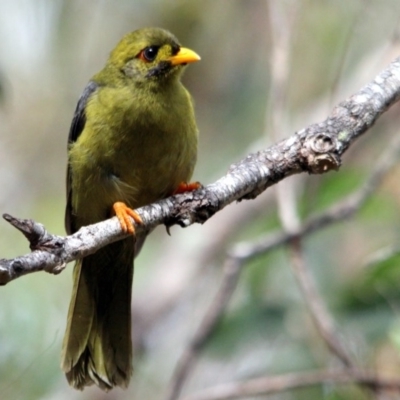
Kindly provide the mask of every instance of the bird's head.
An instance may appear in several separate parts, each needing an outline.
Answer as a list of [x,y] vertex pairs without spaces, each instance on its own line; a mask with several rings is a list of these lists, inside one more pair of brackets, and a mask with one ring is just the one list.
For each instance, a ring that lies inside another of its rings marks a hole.
[[107,65],[112,68],[115,68],[127,78],[132,80],[136,83],[140,83],[152,81],[162,82],[179,76],[183,68],[186,64],[198,61],[200,58],[195,52],[187,48],[181,47],[176,37],[169,32],[159,28],[145,28],[126,34],[111,53]]

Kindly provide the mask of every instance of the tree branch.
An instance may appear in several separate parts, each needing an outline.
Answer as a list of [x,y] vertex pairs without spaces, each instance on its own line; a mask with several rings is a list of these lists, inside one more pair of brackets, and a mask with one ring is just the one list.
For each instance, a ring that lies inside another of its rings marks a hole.
[[324,371],[284,374],[286,375],[270,376],[249,380],[242,382],[237,382],[222,384],[209,389],[202,390],[196,394],[187,396],[182,400],[225,400],[258,396],[263,396],[275,393],[316,385],[324,384],[328,383],[345,384],[355,383],[369,387],[373,387],[377,389],[384,389],[396,393],[400,393],[400,383],[398,380],[383,378],[372,372],[363,372],[358,370],[346,369],[341,370]]
[[241,259],[244,263],[265,253],[276,247],[287,244],[293,239],[298,236],[303,237],[332,224],[343,221],[353,216],[366,202],[381,183],[385,176],[398,160],[400,151],[400,136],[395,136],[391,142],[378,160],[369,176],[361,187],[349,195],[319,214],[312,216],[304,222],[297,232],[278,232],[271,234],[249,243],[243,242],[236,245],[230,252],[231,256]]
[[301,237],[296,237],[290,241],[289,249],[291,257],[291,265],[293,273],[303,294],[303,296],[316,328],[319,334],[331,352],[338,357],[346,367],[355,367],[353,361],[339,339],[336,334],[336,329],[334,320],[328,311],[326,305],[321,296],[318,290],[315,282],[306,264],[302,248]]
[[[216,182],[194,192],[172,197],[137,210],[145,223],[137,228],[138,232],[149,231],[158,224],[188,226],[196,222],[203,223],[215,213],[234,201],[254,198],[266,189],[288,176],[303,172],[318,174],[338,169],[341,162],[340,158],[353,141],[371,127],[379,116],[400,98],[400,58],[397,58],[370,83],[365,86],[357,93],[335,107],[330,116],[323,122],[299,131],[292,136],[264,150],[248,156],[241,161],[231,166],[227,174]],[[66,237],[50,235],[42,225],[30,220],[21,220],[5,215],[6,220],[18,228],[23,226],[24,233],[30,242],[32,253],[10,260],[0,259],[0,284],[5,284],[25,274],[42,270],[53,273],[59,273],[69,261],[85,256],[112,242],[124,237],[115,218],[82,228],[74,234]]]

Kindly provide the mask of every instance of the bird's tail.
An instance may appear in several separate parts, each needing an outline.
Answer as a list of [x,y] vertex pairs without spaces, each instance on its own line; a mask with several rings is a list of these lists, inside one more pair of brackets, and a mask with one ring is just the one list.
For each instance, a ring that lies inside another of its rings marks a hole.
[[68,314],[67,326],[63,344],[61,365],[71,386],[81,390],[85,387],[94,383],[102,389],[107,391],[116,386],[127,387],[132,373],[131,314],[131,290],[133,273],[134,241],[130,238],[109,245],[95,253],[77,261],[74,270],[74,283],[73,292]]

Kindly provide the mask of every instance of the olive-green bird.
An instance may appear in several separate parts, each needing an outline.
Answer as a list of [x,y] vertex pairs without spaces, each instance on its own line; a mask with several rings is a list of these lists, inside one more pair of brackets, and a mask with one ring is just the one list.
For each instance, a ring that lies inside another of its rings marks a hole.
[[[181,46],[172,34],[160,28],[145,28],[127,34],[111,53],[105,67],[95,75],[86,87],[77,105],[69,135],[67,186],[66,229],[69,234],[76,232],[79,228],[118,215],[123,231],[135,233],[130,216],[140,223],[140,218],[134,209],[169,196],[185,187],[182,183],[190,179],[196,162],[197,146],[197,130],[191,98],[180,80],[184,65],[201,59],[196,53]],[[104,247],[95,253],[77,261],[74,270],[74,283],[62,353],[62,367],[70,384],[79,390],[94,383],[105,391],[117,386],[127,387],[132,373],[131,316],[131,290],[133,271],[133,260],[145,238],[136,236],[136,248],[134,238],[130,237]]]

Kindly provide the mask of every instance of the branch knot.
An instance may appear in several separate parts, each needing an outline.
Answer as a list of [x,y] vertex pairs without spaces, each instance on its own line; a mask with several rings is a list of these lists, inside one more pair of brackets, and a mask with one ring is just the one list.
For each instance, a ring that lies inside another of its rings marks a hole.
[[321,174],[333,170],[338,170],[341,164],[340,158],[336,150],[338,145],[338,141],[335,135],[325,132],[318,132],[320,133],[308,135],[305,140],[301,153],[305,160],[306,170],[311,174]]

